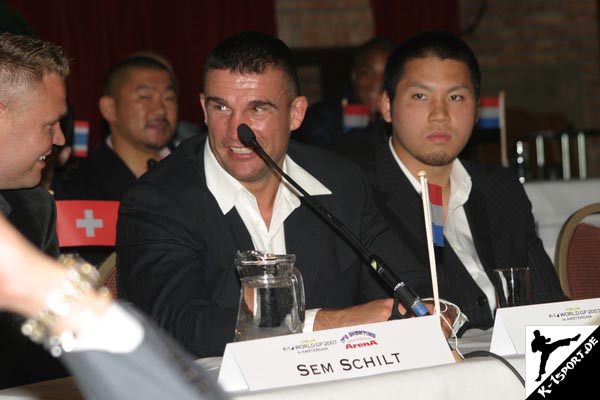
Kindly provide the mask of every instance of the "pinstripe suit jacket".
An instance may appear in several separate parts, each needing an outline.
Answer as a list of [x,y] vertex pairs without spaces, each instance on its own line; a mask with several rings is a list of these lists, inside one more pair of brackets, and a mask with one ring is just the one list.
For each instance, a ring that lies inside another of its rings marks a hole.
[[[494,285],[498,284],[492,274],[494,268],[517,266],[530,266],[531,272],[533,303],[539,303],[565,300],[555,270],[536,233],[530,203],[521,184],[506,169],[493,166],[483,166],[462,162],[472,178],[472,189],[468,200],[464,207],[476,250],[486,272]],[[407,282],[422,296],[432,294],[421,201],[419,196],[396,162],[388,146],[383,146],[369,167],[368,176],[373,187],[375,200],[386,221],[394,228],[416,254],[417,264],[412,266],[411,271],[403,274]],[[440,289],[440,296],[457,304],[469,318],[472,327],[487,329],[493,325],[493,320],[486,297],[465,268],[447,241],[445,247],[436,249],[437,272]]]
[[[64,376],[67,374],[58,360],[50,356],[42,346],[35,344],[21,334],[20,327],[23,321],[21,317],[11,313],[2,312],[0,316],[0,388],[7,387]],[[52,198],[46,190],[38,187],[31,189],[0,190],[0,208],[7,218],[34,246],[52,257],[56,257],[59,253],[57,236],[55,231],[56,211]]]

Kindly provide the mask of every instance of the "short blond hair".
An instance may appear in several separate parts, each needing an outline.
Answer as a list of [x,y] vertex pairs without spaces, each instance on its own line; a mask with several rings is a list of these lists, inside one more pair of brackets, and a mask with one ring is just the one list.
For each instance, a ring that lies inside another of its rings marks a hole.
[[68,60],[59,46],[50,43],[33,37],[8,33],[1,33],[0,38],[0,101],[6,101],[8,96],[18,89],[32,86],[42,81],[45,74],[54,73],[65,80],[69,73],[69,64]]

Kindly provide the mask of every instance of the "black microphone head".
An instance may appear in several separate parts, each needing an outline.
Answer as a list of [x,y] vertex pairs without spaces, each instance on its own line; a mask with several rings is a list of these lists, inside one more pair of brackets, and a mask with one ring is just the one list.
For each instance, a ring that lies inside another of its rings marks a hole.
[[248,125],[244,124],[240,124],[237,129],[239,140],[246,146],[252,147],[254,148],[255,147],[253,142],[256,141],[256,137],[254,133],[250,127]]

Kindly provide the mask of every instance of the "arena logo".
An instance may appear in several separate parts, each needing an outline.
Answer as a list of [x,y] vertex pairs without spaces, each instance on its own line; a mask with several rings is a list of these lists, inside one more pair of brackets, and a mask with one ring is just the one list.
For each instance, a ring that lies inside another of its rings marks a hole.
[[376,338],[376,334],[370,331],[358,330],[354,331],[350,331],[340,338],[340,342],[345,345],[345,349],[352,349],[357,348],[368,347],[378,345]]

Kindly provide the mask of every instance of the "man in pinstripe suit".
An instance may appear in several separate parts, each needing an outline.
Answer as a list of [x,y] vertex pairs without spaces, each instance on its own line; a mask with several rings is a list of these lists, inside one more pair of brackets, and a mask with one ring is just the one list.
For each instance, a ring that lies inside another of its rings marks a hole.
[[[65,140],[59,122],[66,111],[66,91],[64,81],[69,71],[68,62],[59,47],[25,36],[2,34],[0,38],[0,212],[26,237],[39,249],[52,256],[58,255],[58,242],[55,230],[55,208],[51,197],[48,192],[38,186],[45,163],[45,158],[51,153],[53,145],[63,145]],[[58,361],[50,357],[41,346],[34,345],[20,333],[21,318],[11,313],[0,313],[0,388],[67,374]]]
[[[493,268],[523,266],[531,267],[533,301],[538,303],[564,300],[554,268],[535,232],[530,203],[516,177],[500,167],[482,166],[460,161],[456,158],[469,139],[477,119],[481,77],[477,59],[466,43],[451,34],[443,32],[425,32],[413,36],[397,46],[388,59],[384,76],[384,93],[381,104],[383,118],[392,125],[393,134],[389,144],[379,150],[368,172],[377,203],[388,223],[395,228],[417,254],[417,263],[412,272],[404,275],[413,279],[408,282],[423,296],[431,292],[418,175],[418,171],[426,171],[429,182],[442,186],[445,224],[445,247],[436,249],[437,273],[440,286],[440,296],[457,304],[469,319],[472,327],[486,329],[492,326],[495,307],[495,289],[499,283],[492,274]],[[421,274],[413,273],[420,268]]]

